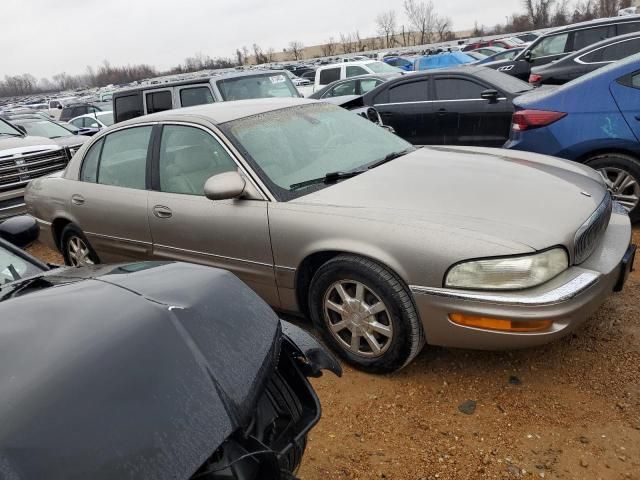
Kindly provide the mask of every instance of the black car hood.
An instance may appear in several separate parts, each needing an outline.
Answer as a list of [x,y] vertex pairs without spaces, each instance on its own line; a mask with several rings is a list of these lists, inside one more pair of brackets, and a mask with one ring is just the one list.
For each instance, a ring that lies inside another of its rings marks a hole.
[[0,478],[97,479],[130,478],[181,479],[190,477],[230,434],[247,421],[278,354],[281,332],[278,318],[269,307],[235,276],[220,270],[180,263],[142,263],[117,266],[53,270],[40,278],[53,285],[0,302]]

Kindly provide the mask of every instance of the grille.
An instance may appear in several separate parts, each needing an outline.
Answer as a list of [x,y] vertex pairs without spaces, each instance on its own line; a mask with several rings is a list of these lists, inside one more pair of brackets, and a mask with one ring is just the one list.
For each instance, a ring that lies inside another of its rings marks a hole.
[[574,263],[579,264],[583,262],[588,258],[599,243],[606,230],[610,220],[613,204],[610,194],[607,192],[605,197],[602,202],[582,226],[578,230],[575,237],[574,246]]
[[32,179],[44,176],[57,171],[63,170],[67,165],[69,158],[66,148],[65,149],[53,150],[40,151],[16,156],[4,157],[0,156],[0,191],[5,191],[23,187]]

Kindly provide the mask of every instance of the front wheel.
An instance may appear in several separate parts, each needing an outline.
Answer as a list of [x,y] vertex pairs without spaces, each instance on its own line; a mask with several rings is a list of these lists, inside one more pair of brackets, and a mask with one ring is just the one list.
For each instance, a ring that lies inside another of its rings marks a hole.
[[589,160],[585,163],[599,172],[606,184],[614,200],[621,204],[628,212],[631,220],[633,223],[640,221],[640,161],[633,157],[627,155],[615,153],[597,155]]
[[395,274],[383,266],[368,259],[352,255],[340,255],[321,266],[312,279],[309,295],[310,314],[315,325],[322,333],[325,340],[342,358],[363,370],[377,373],[392,372],[405,366],[419,353],[424,344],[424,332],[407,287]]
[[99,260],[97,255],[81,230],[73,224],[68,224],[63,230],[61,236],[61,243],[63,256],[66,265],[79,267],[82,266],[88,266],[98,264]]

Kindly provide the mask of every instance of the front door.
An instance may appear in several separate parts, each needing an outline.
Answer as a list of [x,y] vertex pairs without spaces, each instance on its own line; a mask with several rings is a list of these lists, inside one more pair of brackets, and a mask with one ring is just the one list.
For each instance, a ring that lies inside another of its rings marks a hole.
[[134,260],[149,258],[151,251],[151,236],[147,219],[147,200],[148,194],[146,177],[148,149],[152,130],[152,126],[142,126],[113,132],[97,142],[89,150],[85,156],[81,170],[80,181],[72,183],[69,193],[70,210],[77,224],[85,234],[103,263],[110,262]]
[[268,201],[239,199],[213,201],[204,197],[204,186],[207,179],[216,174],[238,170],[238,166],[229,153],[210,132],[196,126],[176,125],[163,125],[157,157],[153,159],[155,167],[154,189],[149,193],[148,219],[153,241],[153,257],[159,259],[171,259],[192,262],[226,269],[235,274],[272,306],[279,305],[275,280],[267,214]]

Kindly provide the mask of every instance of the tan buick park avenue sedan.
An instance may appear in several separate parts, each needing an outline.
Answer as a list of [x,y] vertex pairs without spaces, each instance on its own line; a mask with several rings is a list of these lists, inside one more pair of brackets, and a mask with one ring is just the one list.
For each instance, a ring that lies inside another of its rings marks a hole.
[[221,103],[158,113],[115,125],[86,143],[73,158],[64,173],[32,181],[26,191],[27,205],[40,224],[42,239],[61,250],[68,264],[173,259],[222,267],[236,274],[276,309],[310,316],[326,341],[347,360],[368,371],[385,372],[404,367],[426,344],[487,349],[503,349],[539,345],[565,334],[587,319],[612,292],[621,288],[633,262],[630,221],[624,209],[613,202],[599,174],[580,164],[528,153],[477,148],[415,148],[393,134],[344,109],[312,100],[275,98]]

